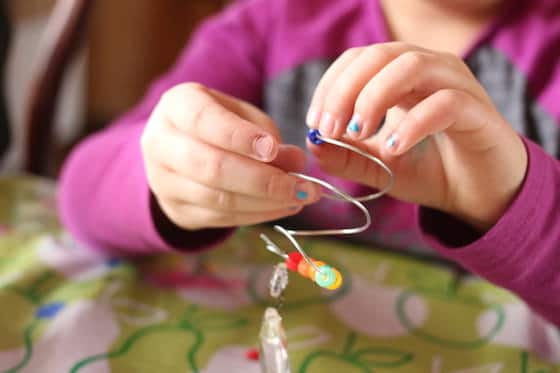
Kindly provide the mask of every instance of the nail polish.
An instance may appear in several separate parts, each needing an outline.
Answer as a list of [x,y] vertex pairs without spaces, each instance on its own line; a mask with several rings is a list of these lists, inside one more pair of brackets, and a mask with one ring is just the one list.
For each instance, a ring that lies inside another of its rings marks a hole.
[[306,200],[309,196],[309,194],[308,193],[304,191],[298,190],[296,193],[296,195],[297,199],[302,200]]
[[361,128],[359,122],[360,118],[359,114],[354,114],[347,126],[347,132],[354,135],[358,134]]
[[395,150],[398,144],[398,137],[396,133],[394,133],[390,135],[386,141],[385,146],[388,149]]

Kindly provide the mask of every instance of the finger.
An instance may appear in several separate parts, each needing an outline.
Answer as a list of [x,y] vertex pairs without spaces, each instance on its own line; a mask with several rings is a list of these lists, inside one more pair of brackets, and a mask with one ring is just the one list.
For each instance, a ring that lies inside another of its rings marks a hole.
[[[458,89],[479,94],[480,88],[474,79],[466,75],[458,63],[453,63],[452,59],[432,52],[414,51],[409,51],[400,55],[377,73],[363,88],[356,100],[354,111],[361,122],[357,131],[351,131],[349,126],[348,134],[355,139],[364,139],[372,135],[376,130],[381,119],[388,109],[399,104],[414,104],[441,89]],[[482,93],[478,96],[482,99]]]
[[[380,149],[384,146],[387,139],[391,134],[395,132],[399,125],[408,113],[414,106],[406,106],[402,107],[394,107],[388,110],[386,115],[386,119],[381,127],[376,134],[372,137],[367,139],[366,141],[377,149]],[[359,141],[358,139],[353,141]]]
[[500,126],[488,126],[488,118],[495,117],[479,101],[469,94],[458,90],[444,89],[433,94],[413,107],[394,131],[385,135],[382,153],[388,156],[403,154],[427,137],[443,131],[458,144],[472,150],[483,151],[495,145]]
[[306,119],[307,125],[311,128],[318,128],[321,118],[321,114],[323,111],[324,101],[331,87],[338,77],[354,59],[358,57],[362,52],[364,48],[351,48],[343,53],[326,71],[320,80],[315,90]]
[[[375,163],[368,159],[356,153],[346,149],[326,143],[319,145],[315,145],[308,141],[308,148],[315,157],[320,168],[327,173],[346,179],[365,184],[373,187],[380,188],[385,187],[389,181],[387,173]],[[375,155],[375,150],[371,147],[365,147],[363,143],[354,142],[350,140],[348,143],[359,148],[371,154]]]
[[322,119],[319,127],[321,132],[327,137],[338,138],[348,129],[351,132],[358,131],[360,126],[360,118],[356,117],[350,120],[352,116],[356,99],[361,91],[371,78],[381,70],[384,66],[404,52],[408,50],[417,50],[420,48],[403,43],[396,42],[376,45],[365,48],[362,53],[347,65],[344,70],[339,73],[332,84],[328,87],[328,91],[325,96],[322,110]]
[[272,160],[277,156],[279,140],[277,134],[271,135],[268,131],[241,117],[224,106],[215,96],[215,92],[211,94],[207,89],[199,85],[185,84],[176,87],[167,92],[162,99],[159,111],[166,121],[177,129],[206,143],[231,152],[267,162]]
[[173,128],[166,128],[161,130],[159,141],[152,143],[155,160],[178,173],[208,187],[215,188],[256,197],[288,202],[309,201],[316,201],[319,197],[319,187],[309,182],[305,182],[294,176],[289,175],[280,169],[265,163],[222,150],[194,139],[185,135]]
[[288,144],[281,144],[279,147],[279,151],[277,157],[269,164],[282,170],[288,172],[300,172],[305,169],[306,161],[306,156],[304,151],[300,148],[296,146]]
[[157,190],[158,197],[184,204],[189,204],[214,210],[234,212],[271,212],[293,208],[298,209],[302,203],[297,203],[281,202],[273,200],[256,198],[227,191],[208,187],[193,181],[163,167],[150,167],[147,173],[152,189]]
[[277,211],[261,212],[241,212],[233,214],[229,212],[208,209],[206,208],[187,204],[179,205],[175,204],[172,209],[167,209],[166,213],[171,220],[180,226],[189,229],[218,228],[227,227],[244,226],[257,224],[276,220],[297,214],[302,210],[300,209],[286,209]]
[[270,117],[260,109],[249,103],[215,90],[207,88],[212,95],[228,109],[236,114],[240,117],[245,119],[268,132],[278,140],[281,141],[281,135],[278,127]]

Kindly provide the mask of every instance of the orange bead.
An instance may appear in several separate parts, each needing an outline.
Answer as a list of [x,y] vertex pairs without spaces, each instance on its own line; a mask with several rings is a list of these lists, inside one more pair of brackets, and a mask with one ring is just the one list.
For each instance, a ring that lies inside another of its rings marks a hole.
[[310,266],[308,264],[305,260],[301,260],[298,265],[297,270],[300,275],[304,277],[309,278],[309,276],[308,275]]

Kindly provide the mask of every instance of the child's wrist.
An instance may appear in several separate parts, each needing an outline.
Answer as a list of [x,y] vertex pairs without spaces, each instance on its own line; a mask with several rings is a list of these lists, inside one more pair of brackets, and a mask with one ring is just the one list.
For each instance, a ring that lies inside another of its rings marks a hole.
[[498,170],[488,166],[488,173],[495,172],[503,177],[496,178],[500,181],[492,185],[488,185],[475,191],[480,198],[476,199],[470,198],[468,202],[461,203],[462,208],[453,208],[446,211],[457,218],[463,221],[481,233],[485,233],[495,225],[509,208],[522,188],[524,183],[528,165],[528,160],[527,149],[520,138],[516,136],[516,140],[515,146],[505,147],[508,154],[509,165],[501,165]]

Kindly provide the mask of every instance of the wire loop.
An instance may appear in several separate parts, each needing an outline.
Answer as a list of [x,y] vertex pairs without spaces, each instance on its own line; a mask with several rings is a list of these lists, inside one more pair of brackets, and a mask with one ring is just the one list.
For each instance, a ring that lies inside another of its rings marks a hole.
[[[292,175],[301,179],[317,184],[332,193],[322,193],[323,197],[351,203],[363,212],[365,219],[364,224],[358,227],[337,229],[307,230],[296,230],[286,229],[279,225],[273,226],[274,230],[284,235],[302,256],[309,266],[320,273],[324,273],[305,252],[294,237],[299,236],[347,235],[360,233],[368,229],[371,224],[371,216],[369,212],[362,202],[370,201],[381,197],[387,193],[392,187],[394,183],[394,175],[390,168],[382,161],[378,158],[356,147],[340,141],[323,137],[317,130],[309,130],[308,137],[313,143],[318,144],[326,143],[344,148],[365,157],[375,163],[385,171],[389,175],[389,180],[386,186],[378,192],[360,197],[354,197],[323,180],[314,177],[299,173],[289,173]],[[272,241],[266,234],[262,233],[259,237],[266,243],[266,249],[284,259],[288,259],[288,254]]]

